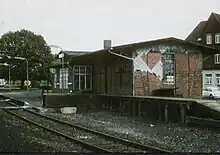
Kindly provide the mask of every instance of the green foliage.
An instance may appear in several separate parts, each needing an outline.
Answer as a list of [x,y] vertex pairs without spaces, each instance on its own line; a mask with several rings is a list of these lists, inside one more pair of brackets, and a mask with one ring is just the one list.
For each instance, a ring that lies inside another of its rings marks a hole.
[[[4,55],[8,55],[12,57],[22,57],[27,59],[29,64],[28,66],[29,68],[29,79],[32,80],[44,80],[48,78],[47,73],[47,71],[43,68],[50,65],[54,59],[53,54],[52,56],[50,48],[46,43],[46,42],[42,36],[40,35],[35,34],[32,32],[27,30],[21,29],[23,30],[13,32],[9,32],[3,35],[0,39],[0,51],[2,55],[3,59],[0,60],[2,64],[3,63],[6,62],[14,67],[11,68],[11,76],[12,80],[20,80],[24,81],[26,78],[26,61],[23,60],[9,59]],[[1,72],[7,80],[8,74],[8,67],[5,67],[1,66],[1,68],[5,68],[3,72],[2,70]]]

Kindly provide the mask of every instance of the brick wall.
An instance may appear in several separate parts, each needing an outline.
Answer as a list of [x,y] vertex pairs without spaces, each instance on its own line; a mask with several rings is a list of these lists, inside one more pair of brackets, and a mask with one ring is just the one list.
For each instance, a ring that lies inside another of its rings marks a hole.
[[178,87],[177,92],[183,94],[184,97],[194,97],[196,98],[201,97],[202,93],[202,54],[198,52],[194,52],[188,53],[178,52],[176,55],[176,86]]
[[[162,87],[162,81],[156,75],[148,73],[144,73],[140,71],[135,71],[134,79],[135,83],[135,88],[134,86],[135,91],[135,95],[151,95],[151,92],[156,89],[158,89]],[[143,54],[142,58],[146,63],[149,67],[150,69],[154,69],[153,68],[161,58],[161,53],[158,51],[151,51],[147,54]]]
[[[187,51],[180,48],[175,48],[177,49],[175,54],[176,66],[176,85],[165,85],[159,77],[153,74],[148,73],[144,73],[140,71],[135,71],[134,77],[135,87],[134,86],[135,95],[151,95],[151,94],[154,89],[177,87],[176,94],[180,94],[184,97],[190,97],[197,98],[201,97],[202,89],[202,52],[197,49],[190,49],[188,53],[184,52]],[[151,69],[154,67],[161,58],[161,52],[159,51],[151,51],[147,53],[149,54],[143,54],[142,58],[146,63],[149,67]],[[184,49],[188,49],[185,46]]]

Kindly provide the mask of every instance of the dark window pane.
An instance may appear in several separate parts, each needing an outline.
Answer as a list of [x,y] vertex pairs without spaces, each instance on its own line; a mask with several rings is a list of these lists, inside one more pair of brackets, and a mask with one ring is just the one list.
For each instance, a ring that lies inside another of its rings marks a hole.
[[79,66],[75,66],[74,68],[74,72],[77,73],[79,73]]
[[80,66],[80,73],[85,73],[85,66]]
[[69,69],[68,74],[68,83],[71,83],[72,81],[72,70]]
[[79,75],[75,75],[74,78],[74,85],[76,90],[79,89]]
[[91,75],[87,75],[86,78],[86,89],[91,89]]
[[206,74],[206,77],[212,77],[212,74]]
[[92,70],[90,66],[87,66],[86,68],[86,72],[87,74],[91,74],[92,72]]
[[85,89],[85,76],[80,76],[80,89]]

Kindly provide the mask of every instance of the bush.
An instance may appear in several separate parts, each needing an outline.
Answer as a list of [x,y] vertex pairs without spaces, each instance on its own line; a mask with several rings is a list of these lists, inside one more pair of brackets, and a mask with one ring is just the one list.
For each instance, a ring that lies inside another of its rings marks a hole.
[[35,88],[40,88],[40,81],[32,81],[31,84],[32,87]]

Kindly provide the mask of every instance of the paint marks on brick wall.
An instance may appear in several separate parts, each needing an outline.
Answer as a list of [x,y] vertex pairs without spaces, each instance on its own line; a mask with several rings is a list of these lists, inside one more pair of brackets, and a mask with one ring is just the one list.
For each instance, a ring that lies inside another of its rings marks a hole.
[[[199,82],[200,82],[199,76],[202,68],[202,63],[195,66],[194,67],[191,59],[193,58],[199,60],[201,56],[201,51],[197,49],[187,46],[181,45],[175,46],[177,45],[163,44],[165,45],[149,46],[144,48],[140,48],[136,50],[135,54],[133,54],[134,62],[134,89],[135,95],[152,95],[152,91],[163,88],[173,88],[178,89],[177,92],[181,94],[185,97],[188,95],[194,95],[198,96],[200,93],[200,86],[197,85],[195,88],[188,88],[192,81],[190,80],[192,75],[191,70],[194,69],[195,74],[197,78],[193,78]],[[190,55],[189,62],[190,66],[187,66],[187,53],[191,53]],[[173,72],[169,77],[170,71],[166,71],[168,67],[173,68]],[[192,68],[189,72],[188,68]],[[195,72],[195,68],[199,70]],[[171,64],[166,64],[168,63],[173,63]]]
[[150,94],[152,91],[152,89],[156,89],[160,87],[162,82],[163,70],[161,58],[161,51],[164,51],[162,46],[160,50],[158,50],[158,47],[152,47],[150,48],[143,48],[137,49],[135,54],[134,61],[134,71],[135,91],[135,95],[150,95]]

